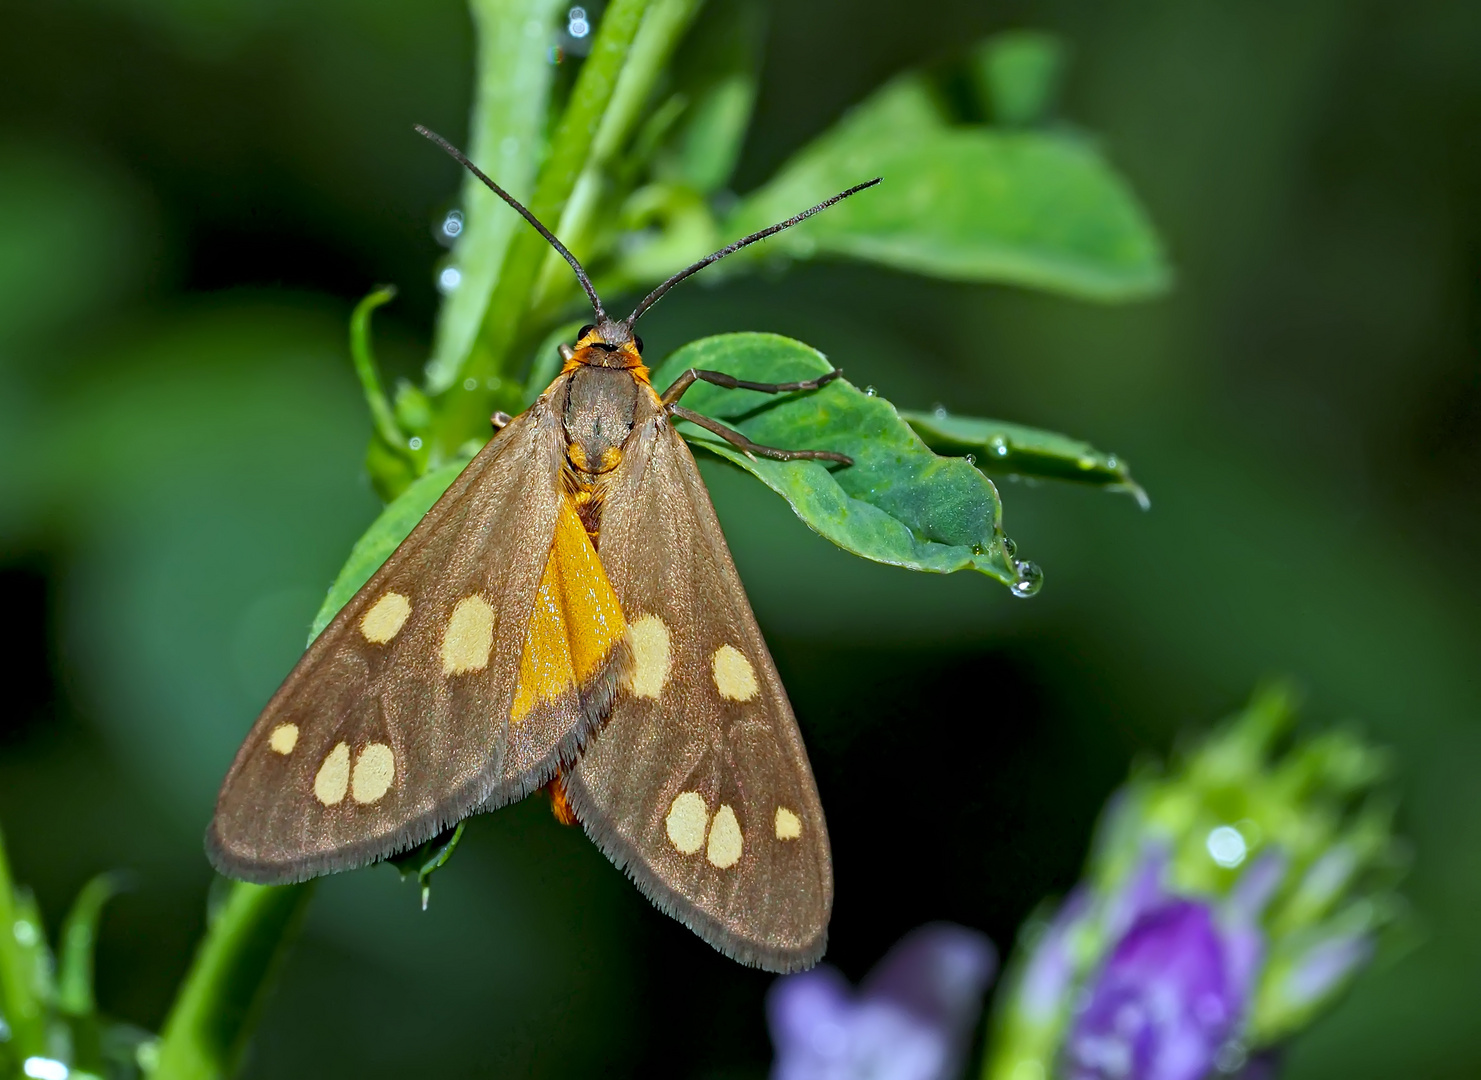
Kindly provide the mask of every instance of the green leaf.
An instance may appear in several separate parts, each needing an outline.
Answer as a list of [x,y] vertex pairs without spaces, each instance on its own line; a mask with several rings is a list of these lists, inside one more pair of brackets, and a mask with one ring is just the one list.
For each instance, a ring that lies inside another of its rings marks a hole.
[[1056,479],[1099,486],[1108,491],[1130,494],[1144,510],[1151,506],[1145,491],[1131,477],[1129,465],[1115,454],[1102,452],[1085,442],[1061,434],[1002,421],[952,415],[941,411],[933,412],[901,411],[901,415],[934,452],[956,456],[971,455],[978,467],[989,473]]
[[25,890],[13,884],[6,855],[3,833],[0,833],[0,1015],[6,1022],[9,1037],[0,1046],[0,1064],[4,1063],[6,1050],[20,1059],[43,1052],[46,1046],[46,1021],[44,1006],[49,992],[40,970],[46,958],[44,938],[33,900]]
[[[783,462],[749,458],[712,434],[682,423],[684,438],[748,471],[786,499],[807,526],[844,549],[871,560],[940,574],[973,568],[1011,586],[1020,596],[1037,592],[1042,575],[1032,562],[1015,562],[1000,528],[1001,508],[994,484],[961,457],[939,457],[926,446],[888,401],[865,393],[840,379],[813,393],[773,396],[695,384],[684,398],[686,406],[733,426],[761,445],[834,450],[854,457],[855,464],[845,469],[816,462]],[[794,381],[832,370],[832,365],[815,348],[775,334],[739,333],[702,339],[678,350],[653,373],[654,386],[665,387],[689,366],[719,370],[753,381]],[[356,544],[313,621],[310,642],[394,551],[466,465],[460,460],[426,474],[385,509]]]
[[1052,106],[1065,60],[1063,43],[1053,35],[1034,30],[1021,30],[995,35],[979,45],[973,52],[972,69],[987,111],[998,123],[1013,126],[1025,126],[1042,120]]
[[953,280],[1010,283],[1103,301],[1121,301],[1155,294],[1167,287],[1169,275],[1155,232],[1126,184],[1089,141],[1063,133],[946,125],[924,78],[908,74],[887,85],[785,165],[774,179],[745,199],[725,224],[726,236],[738,236],[766,226],[872,176],[882,176],[885,182],[772,239],[764,248],[799,258],[827,255],[850,257]]
[[414,877],[419,883],[421,894],[421,906],[424,911],[428,908],[432,875],[449,861],[460,842],[466,822],[465,818],[429,841],[400,854],[391,856],[387,861],[397,869],[403,880]]
[[732,175],[748,131],[758,87],[765,28],[765,9],[754,0],[722,0],[711,4],[676,58],[674,77],[679,93],[689,105],[655,170],[659,178],[678,182],[707,195],[722,188]]
[[467,464],[466,459],[449,463],[422,476],[386,507],[355,544],[346,562],[337,575],[311,626],[308,642],[312,642],[339,611],[389,557]]
[[[994,484],[963,459],[934,455],[886,400],[864,393],[840,378],[817,391],[775,396],[696,383],[683,400],[686,406],[734,427],[758,444],[793,449],[827,449],[853,456],[855,465],[844,467],[816,461],[783,462],[750,457],[710,433],[683,424],[686,439],[749,472],[786,499],[806,525],[844,549],[874,561],[930,572],[976,569],[1026,594],[1038,589],[1038,569],[1029,563],[1016,564],[1006,548],[1000,525],[1001,507]],[[753,382],[795,381],[826,373],[834,366],[816,349],[779,335],[738,332],[702,339],[682,348],[666,360],[653,375],[654,386],[665,387],[688,367],[719,370]]]
[[124,889],[125,877],[117,873],[104,873],[94,877],[80,891],[62,926],[59,942],[57,1004],[60,1011],[75,1016],[87,1016],[97,1011],[94,990],[94,964],[99,924],[105,904]]

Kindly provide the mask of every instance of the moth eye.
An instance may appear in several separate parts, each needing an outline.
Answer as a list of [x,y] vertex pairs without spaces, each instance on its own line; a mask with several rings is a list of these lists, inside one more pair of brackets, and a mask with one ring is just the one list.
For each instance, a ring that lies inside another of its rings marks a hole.
[[594,324],[587,324],[582,326],[577,335],[578,342],[585,337],[595,329]]
[[641,354],[644,350],[644,345],[642,337],[635,335],[633,340],[636,350]]

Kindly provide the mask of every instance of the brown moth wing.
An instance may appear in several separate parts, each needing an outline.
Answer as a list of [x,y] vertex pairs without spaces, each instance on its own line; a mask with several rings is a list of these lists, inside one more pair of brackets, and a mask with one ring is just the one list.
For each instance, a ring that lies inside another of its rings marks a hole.
[[706,489],[689,450],[655,402],[653,415],[640,419],[604,505],[599,550],[628,622],[634,663],[608,719],[564,781],[570,803],[591,838],[659,908],[682,922],[723,953],[745,963],[780,972],[808,968],[823,955],[833,896],[831,855],[821,803],[796,721],[738,577]]
[[566,498],[558,483],[565,444],[559,414],[546,402],[564,388],[562,379],[482,450],[381,568],[312,643],[248,734],[223,783],[206,841],[210,861],[225,875],[261,883],[285,883],[362,865],[429,839],[479,807],[507,803],[546,783],[561,763],[571,761],[605,711],[628,660],[621,641],[583,690],[573,688],[509,723],[531,609]]

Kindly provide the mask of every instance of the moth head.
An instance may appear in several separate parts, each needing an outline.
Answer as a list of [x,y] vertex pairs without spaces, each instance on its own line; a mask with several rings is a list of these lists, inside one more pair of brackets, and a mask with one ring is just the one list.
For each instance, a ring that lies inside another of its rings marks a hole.
[[578,333],[573,352],[583,354],[580,362],[599,367],[632,367],[634,358],[640,362],[643,345],[641,337],[632,333],[629,324],[602,317],[599,322],[583,326]]

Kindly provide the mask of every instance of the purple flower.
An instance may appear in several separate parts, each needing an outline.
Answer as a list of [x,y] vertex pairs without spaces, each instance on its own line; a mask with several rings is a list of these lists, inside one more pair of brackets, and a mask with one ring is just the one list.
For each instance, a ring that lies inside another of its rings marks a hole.
[[1064,1051],[1068,1075],[1075,1080],[1199,1080],[1212,1070],[1219,1053],[1237,1031],[1245,1008],[1250,965],[1247,957],[1233,956],[1209,906],[1195,901],[1174,899],[1142,914],[1119,941],[1091,985],[1086,1006],[1076,1018]]
[[827,966],[776,980],[768,997],[768,1017],[776,1052],[772,1075],[775,1080],[945,1080],[957,1073],[979,1011],[982,997],[994,974],[996,958],[990,941],[977,932],[949,924],[933,924],[915,930],[900,941],[872,971],[856,994],[839,972]]
[[1075,978],[1076,966],[1072,940],[1094,913],[1093,894],[1083,885],[1076,888],[1064,901],[1037,942],[1022,975],[1019,989],[1020,1007],[1033,1023],[1051,1023]]

